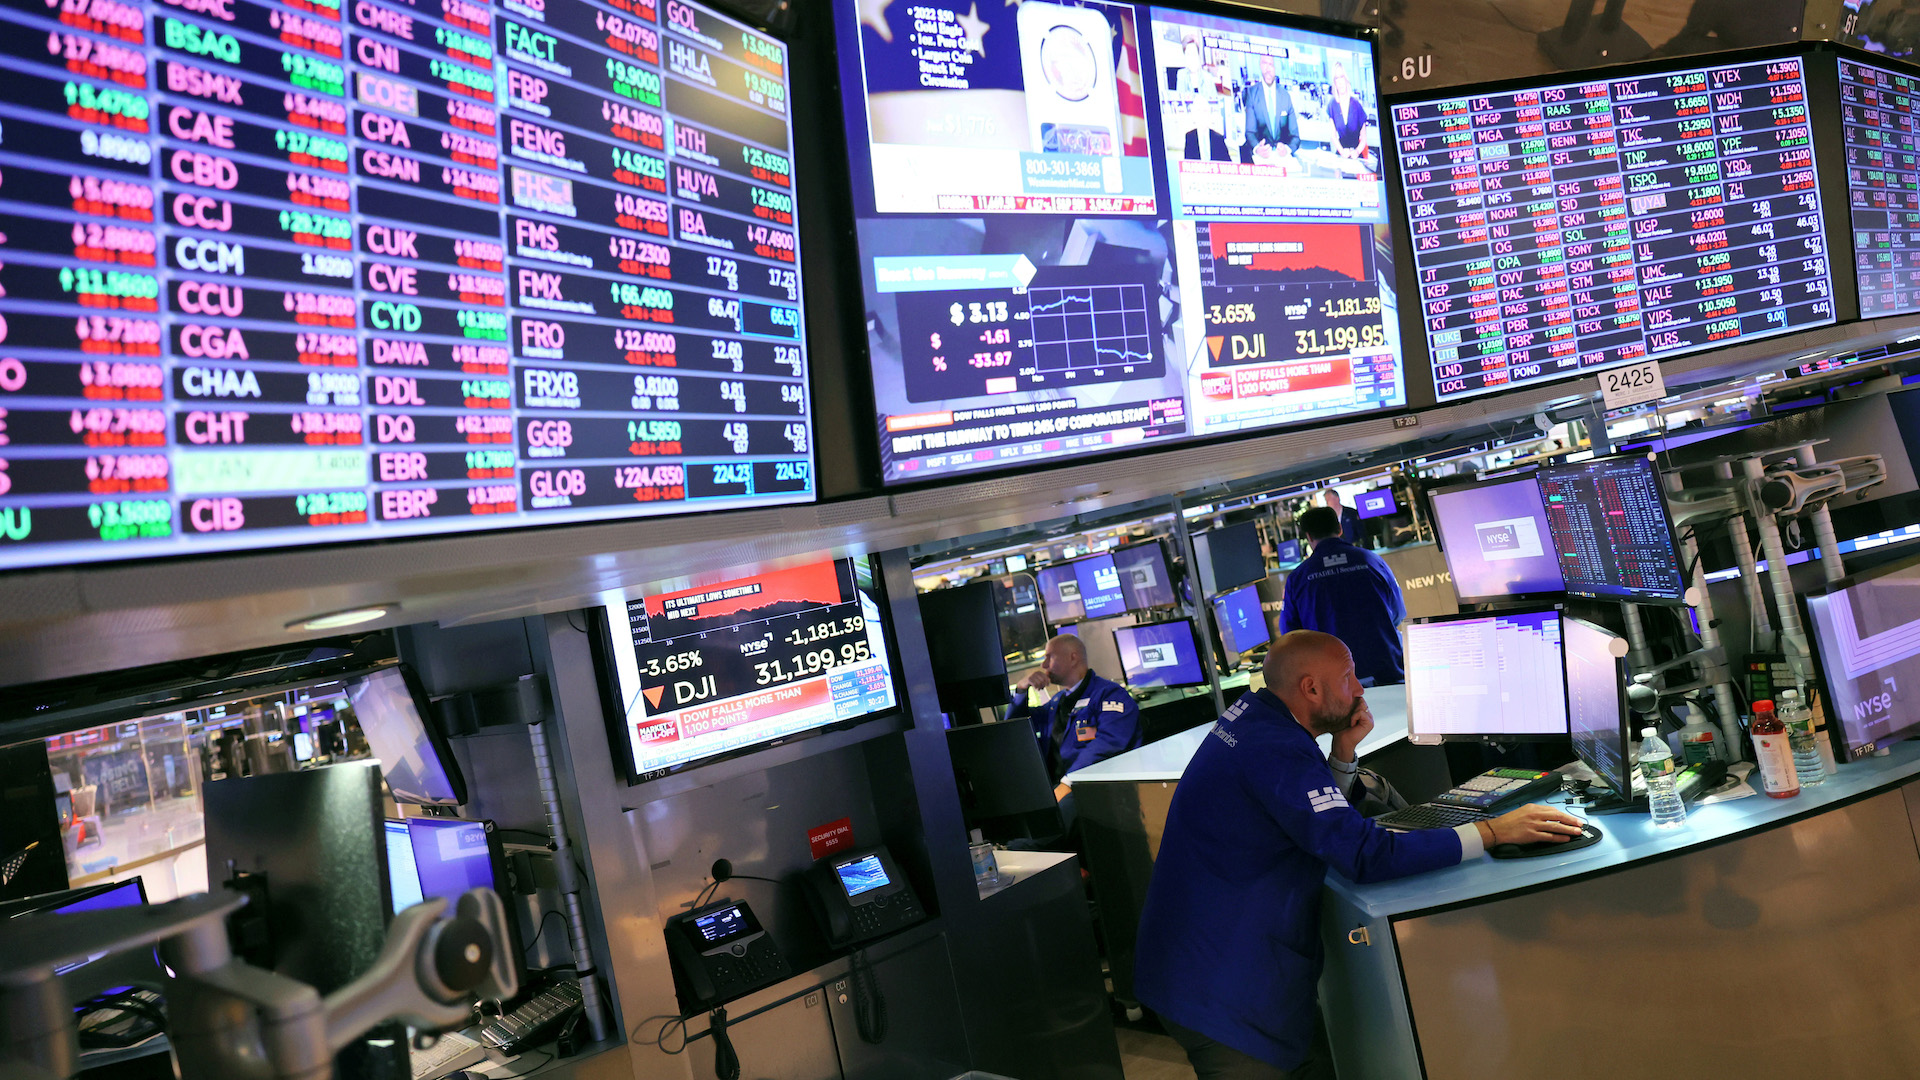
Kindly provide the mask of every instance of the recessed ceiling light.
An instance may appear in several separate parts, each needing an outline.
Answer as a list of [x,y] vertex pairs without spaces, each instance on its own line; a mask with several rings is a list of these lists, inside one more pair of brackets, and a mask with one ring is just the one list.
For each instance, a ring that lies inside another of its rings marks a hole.
[[290,622],[285,626],[288,631],[303,632],[328,631],[359,625],[382,618],[396,610],[397,605],[374,605],[321,614]]

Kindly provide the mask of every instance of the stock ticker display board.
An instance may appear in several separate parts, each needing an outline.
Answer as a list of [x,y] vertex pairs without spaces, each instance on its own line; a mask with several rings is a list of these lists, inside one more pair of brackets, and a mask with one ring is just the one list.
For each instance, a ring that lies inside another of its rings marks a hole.
[[3,0],[0,24],[0,568],[412,535],[809,500],[815,492],[793,200],[786,47],[688,0]]
[[1425,330],[1440,402],[1834,322],[1831,267],[1819,196],[1803,60],[1789,58],[1400,104],[1392,107]]
[[970,0],[841,0],[835,5],[877,423],[886,483],[905,483],[1360,414],[1405,405],[1371,40],[1282,16],[1236,17],[1096,0],[975,4]]

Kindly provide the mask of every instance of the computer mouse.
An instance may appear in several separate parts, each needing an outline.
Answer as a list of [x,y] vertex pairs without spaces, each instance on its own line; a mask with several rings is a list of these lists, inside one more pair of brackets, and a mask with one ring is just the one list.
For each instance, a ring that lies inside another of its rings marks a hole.
[[1507,859],[1531,857],[1548,854],[1557,851],[1570,851],[1589,846],[1603,837],[1604,833],[1596,826],[1586,822],[1582,827],[1581,834],[1564,841],[1540,841],[1522,844],[1516,843],[1503,843],[1494,845],[1488,849],[1488,854],[1495,858]]

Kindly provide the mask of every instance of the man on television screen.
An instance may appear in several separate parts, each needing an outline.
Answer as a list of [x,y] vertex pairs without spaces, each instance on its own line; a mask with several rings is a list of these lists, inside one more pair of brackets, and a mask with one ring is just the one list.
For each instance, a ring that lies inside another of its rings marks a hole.
[[1408,614],[1397,579],[1382,558],[1340,537],[1339,520],[1331,507],[1315,507],[1301,514],[1298,520],[1314,550],[1286,575],[1280,630],[1315,629],[1336,636],[1351,650],[1357,675],[1367,686],[1404,683],[1401,641],[1396,627]]
[[1299,123],[1288,85],[1277,77],[1272,57],[1261,57],[1259,64],[1261,77],[1246,90],[1247,142],[1242,146],[1243,163],[1285,164],[1300,144]]

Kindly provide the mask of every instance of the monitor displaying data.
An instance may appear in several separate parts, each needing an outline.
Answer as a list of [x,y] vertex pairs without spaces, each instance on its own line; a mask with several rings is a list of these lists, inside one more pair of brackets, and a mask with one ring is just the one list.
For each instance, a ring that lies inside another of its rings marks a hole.
[[1191,619],[1178,620],[1117,628],[1113,635],[1126,685],[1133,688],[1146,688],[1196,685],[1206,681]]
[[630,780],[637,782],[719,757],[729,756],[892,709],[897,702],[874,567],[866,557],[825,561],[637,599],[608,597],[609,657],[625,720],[622,753],[630,757]]
[[1643,454],[1632,454],[1544,468],[1536,475],[1566,591],[1576,595],[1641,602],[1682,600],[1687,584],[1674,542],[1661,476],[1651,459]]
[[6,410],[0,474],[0,568],[388,538],[804,501],[816,491],[794,210],[786,46],[689,0],[478,0],[427,4],[326,0],[11,4],[0,15],[0,244],[0,403]]
[[1113,550],[1112,558],[1120,574],[1120,582],[1128,610],[1141,610],[1175,605],[1176,599],[1169,569],[1161,543],[1156,540]]
[[1240,654],[1248,653],[1269,641],[1268,626],[1262,610],[1257,586],[1249,585],[1224,594],[1213,601],[1213,608],[1223,641],[1228,651]]
[[1920,686],[1920,559],[1910,559],[1855,577],[1821,594],[1809,596],[1806,602],[1829,703],[1830,724],[1837,721],[1834,750],[1841,761],[1854,761],[1920,729],[1920,707],[1915,706],[1915,688]]
[[1920,311],[1920,133],[1916,129],[1916,114],[1920,107],[1920,79],[1911,70],[1839,58],[1838,67],[1842,128],[1846,152],[1856,277],[1862,318]]
[[1561,615],[1556,609],[1411,621],[1403,625],[1409,740],[1426,745],[1451,740],[1509,741],[1568,735],[1566,676],[1563,668]]
[[1436,531],[1457,595],[1462,602],[1475,603],[1516,596],[1563,592],[1566,588],[1540,488],[1532,475],[1434,490],[1430,495]]
[[1625,639],[1582,620],[1564,616],[1561,621],[1564,654],[1569,733],[1574,751],[1615,794],[1630,795],[1629,727],[1625,699],[1625,673],[1621,660],[1628,650]]
[[1832,323],[1835,311],[1802,59],[1784,57],[1723,66],[1689,67],[1629,78],[1543,84],[1523,89],[1395,104],[1392,109],[1422,315],[1437,397],[1440,402]]
[[928,0],[907,8],[834,0],[877,425],[886,483],[906,483],[1302,423],[1405,405],[1372,44],[1356,30],[1286,15],[1224,16],[1102,0],[995,2]]

